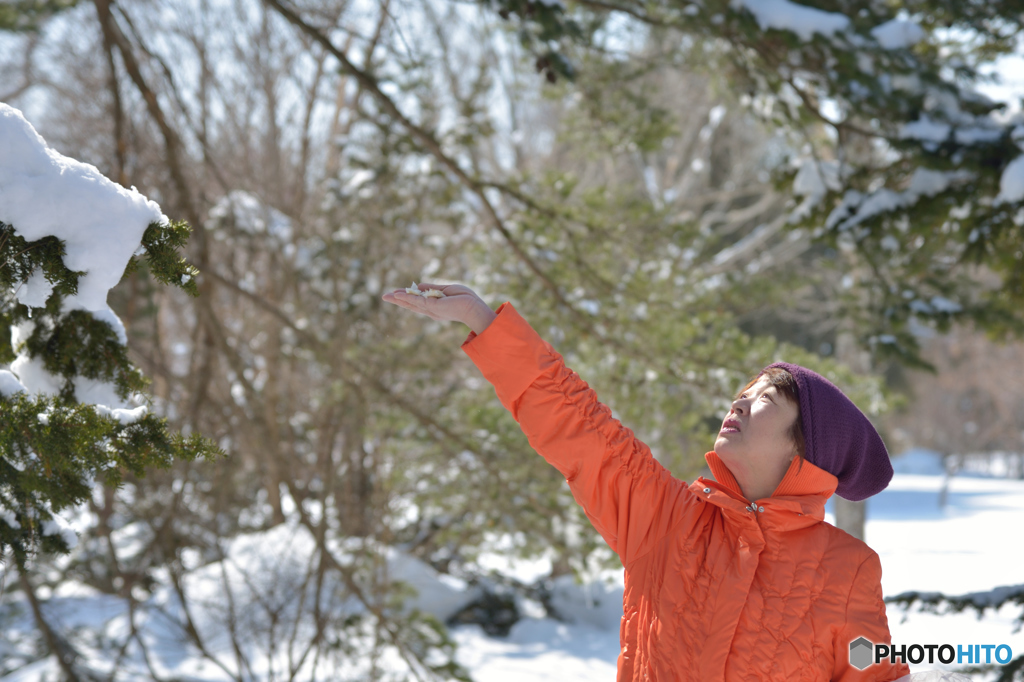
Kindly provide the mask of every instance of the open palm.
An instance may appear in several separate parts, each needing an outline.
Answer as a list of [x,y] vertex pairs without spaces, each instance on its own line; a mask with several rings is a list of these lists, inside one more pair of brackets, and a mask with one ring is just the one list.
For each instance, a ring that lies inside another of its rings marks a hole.
[[435,320],[465,322],[481,310],[481,306],[487,308],[486,303],[469,287],[455,284],[445,285],[426,283],[418,284],[420,290],[438,289],[446,296],[442,298],[430,298],[408,293],[403,289],[397,289],[382,296],[383,300],[398,306],[429,317]]

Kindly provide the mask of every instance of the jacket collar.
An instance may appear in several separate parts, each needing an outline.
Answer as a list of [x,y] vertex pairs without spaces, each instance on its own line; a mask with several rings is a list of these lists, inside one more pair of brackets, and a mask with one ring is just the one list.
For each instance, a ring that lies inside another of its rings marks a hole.
[[[759,509],[758,516],[764,526],[784,530],[794,530],[823,520],[825,503],[834,492],[838,484],[838,478],[808,461],[794,458],[782,480],[770,497],[754,501]],[[745,513],[750,503],[744,498],[739,485],[732,473],[713,450],[705,456],[715,480],[711,482],[701,478],[693,485],[702,489],[710,486],[716,489],[707,500],[731,513]]]

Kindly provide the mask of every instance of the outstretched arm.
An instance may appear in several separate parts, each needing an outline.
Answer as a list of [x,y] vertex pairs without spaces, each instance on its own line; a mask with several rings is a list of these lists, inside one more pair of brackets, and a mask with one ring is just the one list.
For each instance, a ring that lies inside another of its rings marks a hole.
[[[608,544],[618,553],[627,567],[685,519],[688,514],[698,513],[703,504],[695,499],[682,481],[676,480],[653,458],[648,447],[611,415],[611,409],[599,402],[594,391],[575,373],[566,367],[561,356],[535,332],[508,302],[495,312],[481,310],[472,299],[480,300],[467,288],[466,307],[454,318],[456,308],[444,299],[405,300],[420,297],[396,291],[384,298],[436,319],[459,319],[474,329],[462,348],[493,385],[503,405],[513,414],[535,450],[565,476],[576,499]],[[445,287],[446,296],[454,287]]]

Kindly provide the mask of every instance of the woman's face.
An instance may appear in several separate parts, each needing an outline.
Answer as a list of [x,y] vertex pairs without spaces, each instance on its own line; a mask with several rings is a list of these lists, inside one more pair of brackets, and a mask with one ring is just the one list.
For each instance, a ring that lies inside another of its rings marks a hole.
[[755,480],[774,481],[777,486],[797,451],[789,431],[799,415],[799,407],[777,391],[766,377],[762,377],[736,399],[724,420],[714,446],[715,451],[742,485]]

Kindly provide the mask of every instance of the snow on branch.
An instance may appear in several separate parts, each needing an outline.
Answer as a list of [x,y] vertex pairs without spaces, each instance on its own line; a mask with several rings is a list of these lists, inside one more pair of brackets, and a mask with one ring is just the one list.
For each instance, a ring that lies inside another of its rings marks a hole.
[[1000,181],[1000,191],[996,199],[997,203],[1007,202],[1012,203],[1024,201],[1024,153],[1009,163],[1002,174]]
[[952,186],[971,180],[974,176],[971,172],[963,170],[953,171],[938,171],[920,167],[913,172],[906,190],[900,191],[883,189],[867,194],[854,190],[848,190],[840,203],[830,214],[825,223],[826,229],[835,229],[845,231],[882,214],[911,207],[924,197],[931,197],[943,192]]
[[[730,6],[735,10],[743,8],[750,12],[763,30],[772,29],[790,31],[804,41],[810,41],[815,33],[826,36],[849,32],[852,27],[850,19],[844,14],[824,10],[786,0],[732,0]],[[872,29],[869,33],[884,50],[895,50],[908,49],[928,37],[924,30],[914,22],[903,19],[892,19]]]
[[[62,315],[79,310],[110,327],[122,347],[128,342],[123,323],[107,304],[108,293],[120,280],[150,225],[169,223],[158,205],[133,189],[126,189],[104,177],[96,167],[62,155],[51,148],[19,111],[0,102],[0,224],[6,226],[5,238],[19,239],[30,245],[50,243],[50,260],[63,264],[60,272],[30,261],[18,264],[19,275],[28,279],[14,282],[14,298],[29,309],[45,307],[59,289]],[[23,392],[33,395],[54,395],[61,392],[67,378],[72,380],[77,401],[95,405],[101,414],[128,424],[144,417],[147,407],[125,404],[116,385],[95,378],[56,376],[46,365],[47,359],[30,350],[36,319],[18,319],[11,324],[11,341],[16,357],[8,370],[0,370],[0,392],[5,398]]]
[[[158,205],[133,189],[126,189],[106,178],[93,166],[62,155],[51,148],[17,109],[0,102],[0,220],[14,227],[17,233],[29,242],[48,236],[58,237],[66,244],[65,263],[70,270],[86,273],[78,280],[77,307],[91,311],[107,310],[107,292],[117,284],[150,223],[168,223]],[[47,297],[37,292],[46,287],[40,274],[18,292],[19,300],[31,299],[33,307],[40,307]]]
[[127,472],[141,477],[150,466],[168,467],[174,460],[217,456],[221,452],[196,432],[186,436],[169,432],[165,420],[148,413],[145,376],[129,360],[125,326],[107,303],[108,292],[145,257],[151,279],[197,295],[194,277],[198,273],[178,252],[191,232],[187,224],[169,222],[156,203],[105,178],[96,168],[52,151],[19,111],[0,103],[0,312],[0,327],[11,339],[0,339],[0,362],[11,364],[0,371],[0,556],[11,546],[19,561],[33,551],[67,552],[75,541],[57,514],[89,499],[97,479],[116,487]]
[[[950,596],[937,592],[927,592],[909,591],[884,599],[888,603],[900,605],[907,609],[919,603],[921,611],[941,614],[962,612],[968,609],[974,609],[980,617],[987,610],[997,611],[1006,604],[1014,604],[1024,607],[1024,584],[1009,586],[1000,586],[988,591],[974,592],[956,596]],[[1018,629],[1024,622],[1024,609],[1016,621]]]
[[890,50],[907,49],[927,38],[924,30],[914,22],[901,19],[893,19],[882,24],[871,30],[871,34],[883,49]]
[[731,6],[735,9],[743,7],[753,14],[762,30],[774,29],[791,31],[806,41],[811,40],[814,33],[825,35],[846,31],[850,26],[850,19],[842,14],[830,12],[784,0],[733,0]]

